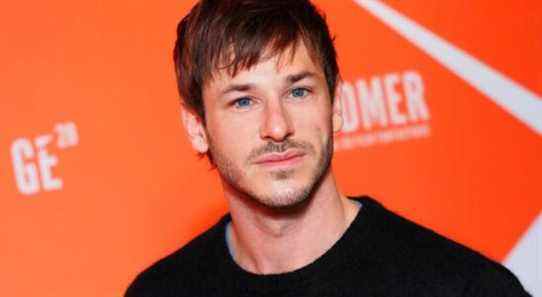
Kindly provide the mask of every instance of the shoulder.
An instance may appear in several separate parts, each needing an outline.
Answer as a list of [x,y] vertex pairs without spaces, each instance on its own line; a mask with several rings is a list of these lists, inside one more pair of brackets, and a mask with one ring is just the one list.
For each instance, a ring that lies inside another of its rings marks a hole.
[[198,236],[180,249],[161,259],[140,273],[133,281],[125,292],[125,297],[158,297],[181,296],[190,296],[191,292],[201,292],[204,288],[198,287],[206,283],[205,278],[217,274],[213,272],[219,265],[215,262],[221,260],[219,244],[220,246],[222,238],[221,232],[222,226],[227,219],[226,215],[221,221],[211,228]]
[[414,262],[419,265],[436,265],[442,268],[441,264],[447,264],[446,267],[460,269],[474,268],[477,266],[483,266],[495,263],[478,252],[431,230],[400,215],[387,209],[378,202],[369,198],[362,200],[362,202],[367,208],[370,224],[370,238],[378,247],[387,258],[392,258],[403,259],[398,262],[404,262],[410,264]]
[[[419,282],[440,284],[463,293],[467,296],[528,296],[515,276],[506,268],[502,264],[490,259],[478,252],[399,215],[385,208],[376,201],[370,199],[365,201],[370,207],[373,214],[370,228],[371,240],[374,240],[373,252],[379,259],[381,265],[395,271],[396,275],[409,275],[413,281]],[[486,292],[493,292],[497,295],[473,294],[481,291]]]

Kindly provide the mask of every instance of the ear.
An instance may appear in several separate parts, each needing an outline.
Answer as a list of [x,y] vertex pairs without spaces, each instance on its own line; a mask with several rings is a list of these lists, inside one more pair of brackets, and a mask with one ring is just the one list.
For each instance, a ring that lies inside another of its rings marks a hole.
[[343,123],[342,110],[341,99],[340,101],[341,95],[341,84],[340,81],[337,85],[333,102],[332,111],[332,118],[333,132],[335,133],[339,132],[342,128]]
[[194,111],[183,106],[181,108],[181,116],[183,125],[186,132],[191,143],[193,148],[199,153],[203,154],[207,153],[208,149],[208,141],[206,131],[203,123],[203,119]]

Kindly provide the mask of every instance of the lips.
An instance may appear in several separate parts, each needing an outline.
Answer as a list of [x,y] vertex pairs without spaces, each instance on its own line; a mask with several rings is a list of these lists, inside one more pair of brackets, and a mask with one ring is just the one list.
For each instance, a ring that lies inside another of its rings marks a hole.
[[301,159],[305,154],[300,151],[289,151],[282,153],[272,153],[263,155],[257,158],[254,162],[256,164],[268,166],[287,166],[292,165],[296,163],[301,160]]

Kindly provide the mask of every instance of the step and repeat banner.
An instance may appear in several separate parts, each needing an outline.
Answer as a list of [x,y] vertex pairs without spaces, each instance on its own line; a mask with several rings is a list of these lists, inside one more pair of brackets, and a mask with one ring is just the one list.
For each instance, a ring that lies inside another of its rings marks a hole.
[[[0,35],[3,41],[0,51],[0,237],[0,274],[3,296],[42,296],[61,297],[120,296],[137,273],[157,259],[177,249],[212,224],[227,210],[215,171],[190,148],[182,129],[172,61],[176,24],[195,2],[182,0],[142,1],[49,0],[45,1],[4,3],[0,16]],[[315,2],[324,11],[336,39],[343,81],[339,92],[345,120],[343,131],[337,135],[333,165],[342,190],[349,195],[370,194],[389,208],[481,252],[513,269],[533,296],[542,296],[542,57],[542,4],[538,1],[481,1],[321,0]]]

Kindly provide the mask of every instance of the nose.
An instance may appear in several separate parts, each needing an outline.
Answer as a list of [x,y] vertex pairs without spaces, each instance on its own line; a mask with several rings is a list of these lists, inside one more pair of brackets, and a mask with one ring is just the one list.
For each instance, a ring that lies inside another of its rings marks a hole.
[[260,130],[260,137],[265,140],[271,140],[276,142],[280,142],[286,139],[294,133],[294,129],[291,118],[288,111],[279,100],[269,100],[267,103],[263,112],[263,121]]

